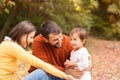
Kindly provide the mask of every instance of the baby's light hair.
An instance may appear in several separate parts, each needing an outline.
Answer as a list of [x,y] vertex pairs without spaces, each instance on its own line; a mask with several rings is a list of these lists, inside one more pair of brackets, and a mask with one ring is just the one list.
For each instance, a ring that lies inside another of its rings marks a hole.
[[[73,36],[74,33],[77,33],[79,37],[82,41],[87,39],[87,30],[86,32],[85,28],[81,27],[77,27],[75,28],[70,32],[70,36]],[[87,41],[85,41],[84,47],[85,45]]]

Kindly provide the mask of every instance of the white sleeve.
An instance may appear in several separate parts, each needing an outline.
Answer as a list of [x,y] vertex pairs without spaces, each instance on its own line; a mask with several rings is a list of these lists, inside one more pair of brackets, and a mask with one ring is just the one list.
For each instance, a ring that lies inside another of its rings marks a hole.
[[80,70],[81,71],[85,69],[90,66],[90,61],[91,63],[90,59],[90,55],[89,55],[86,53],[85,52],[82,56],[82,58],[78,63],[77,61],[77,65]]

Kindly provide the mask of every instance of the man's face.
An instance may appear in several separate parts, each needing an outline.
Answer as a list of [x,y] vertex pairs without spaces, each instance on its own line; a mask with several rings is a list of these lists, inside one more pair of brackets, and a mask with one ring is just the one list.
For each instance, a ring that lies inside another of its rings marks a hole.
[[61,47],[62,45],[62,33],[58,34],[49,33],[51,34],[49,34],[48,43],[57,48]]

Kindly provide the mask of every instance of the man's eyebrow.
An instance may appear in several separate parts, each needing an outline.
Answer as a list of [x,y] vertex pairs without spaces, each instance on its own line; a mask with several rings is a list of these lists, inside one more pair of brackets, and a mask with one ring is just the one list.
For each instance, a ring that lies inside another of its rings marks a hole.
[[52,40],[54,41],[59,40],[57,39],[59,38]]

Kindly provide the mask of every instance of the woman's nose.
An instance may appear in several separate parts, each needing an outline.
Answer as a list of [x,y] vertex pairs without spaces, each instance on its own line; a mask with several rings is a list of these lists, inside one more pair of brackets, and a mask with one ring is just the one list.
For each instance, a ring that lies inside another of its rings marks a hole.
[[32,38],[30,42],[33,43],[33,39]]

